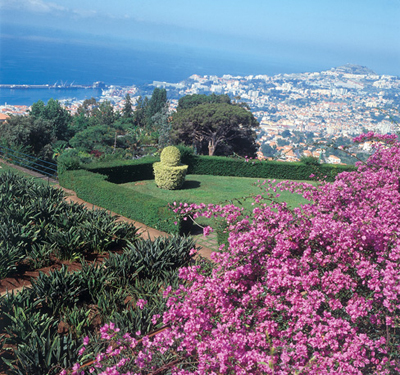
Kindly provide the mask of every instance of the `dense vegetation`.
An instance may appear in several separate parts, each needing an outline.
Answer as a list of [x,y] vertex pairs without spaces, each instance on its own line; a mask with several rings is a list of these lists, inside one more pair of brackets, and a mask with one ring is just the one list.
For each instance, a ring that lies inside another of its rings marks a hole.
[[[93,98],[84,100],[73,116],[56,100],[50,99],[47,104],[40,101],[33,104],[29,113],[24,116],[12,116],[0,128],[1,144],[7,152],[7,156],[17,161],[17,156],[12,152],[19,152],[49,161],[58,161],[61,173],[66,169],[73,169],[97,159],[132,159],[155,153],[167,146],[183,142],[191,145],[196,144],[198,153],[210,153],[205,143],[212,145],[214,151],[220,155],[228,155],[234,153],[253,155],[256,149],[254,128],[258,124],[250,112],[235,103],[231,103],[230,98],[224,95],[199,96],[196,101],[190,97],[181,99],[179,109],[173,117],[169,111],[166,89],[155,88],[151,97],[140,97],[134,105],[130,96],[126,94],[124,107],[119,113],[109,101],[98,102]],[[196,140],[190,138],[187,124],[192,121],[191,115],[194,113],[201,118],[209,117],[212,111],[212,116],[207,123],[195,125]],[[196,107],[192,105],[202,103]]]
[[117,223],[114,218],[102,210],[93,210],[89,211],[82,206],[65,202],[63,191],[52,187],[38,184],[32,179],[26,179],[12,172],[0,173],[0,205],[2,209],[0,213],[0,279],[17,273],[20,268],[25,269],[30,267],[34,269],[53,264],[55,259],[66,260],[81,259],[85,255],[95,252],[106,251],[124,246],[130,241],[134,242],[137,237],[137,229],[125,223]]
[[[180,283],[177,272],[179,268],[190,263],[195,245],[191,238],[174,236],[167,238],[161,237],[154,241],[138,239],[135,228],[125,223],[116,223],[114,218],[104,211],[88,210],[76,204],[69,205],[64,201],[62,192],[47,186],[37,185],[32,179],[28,180],[12,173],[0,173],[0,203],[1,207],[0,244],[0,282],[5,277],[20,274],[23,270],[34,269],[53,264],[57,260],[82,260],[82,270],[68,273],[68,267],[64,266],[47,274],[41,273],[37,279],[32,280],[32,286],[17,293],[8,293],[0,298],[0,357],[7,366],[7,373],[17,375],[58,374],[63,367],[72,366],[77,360],[78,352],[82,347],[82,339],[87,336],[93,338],[93,350],[99,351],[106,347],[95,338],[100,326],[111,321],[115,322],[122,331],[149,333],[159,325],[159,319],[153,317],[166,309],[166,302],[162,297],[162,291],[171,284],[176,289]],[[108,253],[104,263],[86,263],[84,257],[94,252]]]
[[257,150],[255,128],[259,126],[257,121],[248,109],[236,103],[232,103],[229,97],[225,95],[218,96],[216,95],[209,96],[203,95],[189,95],[179,100],[177,111],[173,116],[171,138],[177,143],[183,143],[187,145],[195,145],[196,149],[199,154],[212,155],[231,155],[235,153],[244,157],[245,155],[254,157]]
[[273,203],[276,187],[267,185],[265,194],[256,197],[252,217],[243,217],[241,211],[232,205],[176,205],[176,213],[224,217],[230,230],[228,250],[221,253],[214,253],[215,269],[209,273],[200,267],[190,266],[180,271],[180,278],[186,282],[178,291],[171,289],[166,293],[168,310],[163,313],[164,330],[155,336],[145,336],[140,340],[132,334],[123,336],[115,326],[106,325],[101,339],[113,352],[92,352],[92,363],[85,356],[75,367],[76,371],[82,363],[89,371],[103,371],[117,375],[130,371],[143,374],[157,373],[186,374],[335,374],[394,374],[400,372],[400,333],[399,324],[400,306],[400,247],[398,234],[400,218],[400,144],[393,141],[393,137],[369,134],[355,141],[372,140],[387,142],[365,164],[360,163],[357,171],[340,173],[332,183],[324,182],[317,186],[301,183],[283,182],[278,189],[301,193],[310,203],[291,210],[285,204]]

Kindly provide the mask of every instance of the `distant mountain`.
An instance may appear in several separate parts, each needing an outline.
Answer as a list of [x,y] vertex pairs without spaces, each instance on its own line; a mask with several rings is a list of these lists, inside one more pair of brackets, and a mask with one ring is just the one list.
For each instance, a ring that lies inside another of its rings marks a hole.
[[357,74],[368,75],[368,74],[372,75],[376,75],[376,73],[370,69],[364,66],[357,65],[353,64],[345,64],[347,65],[340,66],[334,69],[338,72],[342,73]]

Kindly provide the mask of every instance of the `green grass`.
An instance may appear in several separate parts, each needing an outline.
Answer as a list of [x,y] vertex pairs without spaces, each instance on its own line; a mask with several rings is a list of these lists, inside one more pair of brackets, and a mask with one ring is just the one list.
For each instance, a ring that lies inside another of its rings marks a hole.
[[[124,186],[135,191],[151,196],[171,201],[194,203],[201,203],[228,204],[230,199],[236,205],[241,206],[235,199],[239,199],[242,202],[245,209],[251,209],[251,199],[243,200],[243,197],[247,197],[260,194],[263,191],[256,184],[263,181],[255,178],[226,177],[222,176],[197,175],[188,175],[182,189],[178,190],[163,190],[158,188],[153,180],[147,180],[122,184]],[[292,208],[308,202],[304,198],[299,195],[284,191],[281,195],[278,200],[287,202],[288,206]]]
[[23,171],[17,168],[15,168],[10,165],[0,162],[0,174],[5,173],[10,171],[16,174],[24,177],[29,179],[34,178],[37,183],[44,185],[48,185],[52,186],[57,185],[53,182],[50,182],[47,177],[43,176],[43,178],[41,178],[35,177],[30,174]]

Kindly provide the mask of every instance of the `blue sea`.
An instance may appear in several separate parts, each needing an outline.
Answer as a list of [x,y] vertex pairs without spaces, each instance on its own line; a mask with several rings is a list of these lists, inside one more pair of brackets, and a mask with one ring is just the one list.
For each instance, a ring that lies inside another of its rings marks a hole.
[[[159,46],[142,44],[129,46],[97,45],[48,41],[39,39],[29,39],[8,37],[1,39],[0,70],[0,84],[50,84],[60,83],[88,85],[100,80],[109,85],[120,85],[125,86],[134,85],[141,86],[149,84],[154,81],[179,82],[194,74],[205,75],[205,74],[221,76],[225,74],[237,75],[290,73],[328,69],[330,66],[301,66],[286,62],[270,59],[266,61],[244,54],[227,54],[226,52],[210,51],[178,46]],[[10,104],[29,105],[38,100],[77,98],[82,99],[100,96],[100,90],[84,90],[42,89],[22,90],[0,89],[0,105],[6,103]]]

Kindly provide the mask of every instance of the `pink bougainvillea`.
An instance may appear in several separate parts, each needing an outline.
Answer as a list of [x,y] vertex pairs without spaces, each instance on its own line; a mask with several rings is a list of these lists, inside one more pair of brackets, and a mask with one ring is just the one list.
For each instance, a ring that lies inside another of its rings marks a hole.
[[[255,197],[254,213],[249,217],[243,217],[243,211],[233,206],[197,205],[175,205],[175,210],[183,215],[224,216],[229,226],[229,248],[212,255],[215,266],[211,274],[204,273],[200,266],[181,268],[180,277],[188,282],[177,291],[167,290],[169,310],[163,314],[163,321],[170,329],[141,342],[135,361],[143,371],[152,369],[152,354],[172,349],[182,360],[171,369],[173,374],[378,374],[396,374],[400,371],[400,146],[393,142],[389,148],[379,146],[366,164],[359,164],[357,172],[342,172],[333,183],[320,183],[317,187],[304,183],[286,182],[275,185],[268,183],[264,185],[266,193]],[[302,194],[310,203],[292,210],[283,204],[269,202],[274,190],[286,190]]]

